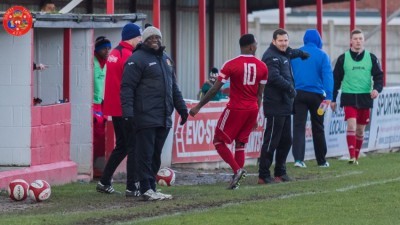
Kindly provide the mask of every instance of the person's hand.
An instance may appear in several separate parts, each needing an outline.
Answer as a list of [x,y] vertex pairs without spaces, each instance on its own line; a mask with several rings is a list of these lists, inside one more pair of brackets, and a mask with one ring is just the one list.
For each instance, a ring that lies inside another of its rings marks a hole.
[[300,56],[302,60],[308,59],[310,56],[311,55],[307,52],[303,51],[302,52],[301,56]]
[[336,111],[337,106],[336,102],[332,102],[331,101],[330,106],[332,110],[332,111]]
[[379,96],[379,92],[378,91],[374,89],[375,90],[372,90],[370,94],[372,99],[374,99],[378,97]]
[[190,110],[189,112],[190,116],[195,117],[195,116],[200,110],[200,106],[199,108],[197,104],[196,106],[191,109]]
[[184,110],[183,110],[179,113],[181,117],[180,125],[182,126],[183,125],[186,123],[188,117],[188,113],[186,109]]
[[40,63],[38,64],[36,64],[36,70],[43,70],[48,68],[48,66]]

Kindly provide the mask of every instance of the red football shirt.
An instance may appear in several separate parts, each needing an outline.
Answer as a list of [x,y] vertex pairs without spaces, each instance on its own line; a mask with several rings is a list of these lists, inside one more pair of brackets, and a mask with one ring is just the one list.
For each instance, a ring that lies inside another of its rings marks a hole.
[[257,109],[258,105],[257,104],[258,99],[257,96],[259,84],[266,84],[268,77],[268,71],[267,67],[264,62],[263,62],[252,55],[241,55],[224,63],[220,71],[218,78],[222,83],[226,83],[230,78],[230,99],[227,105],[228,108],[233,109]]

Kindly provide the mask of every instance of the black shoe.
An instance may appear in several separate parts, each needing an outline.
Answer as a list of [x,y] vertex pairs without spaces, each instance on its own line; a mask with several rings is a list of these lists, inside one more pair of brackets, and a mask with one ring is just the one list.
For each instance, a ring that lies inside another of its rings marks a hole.
[[101,193],[111,194],[115,192],[115,189],[111,186],[113,185],[103,185],[100,181],[97,183],[96,190]]
[[275,182],[273,178],[272,177],[269,177],[265,178],[259,178],[258,180],[258,184],[274,184]]
[[245,170],[241,168],[241,169],[238,170],[236,174],[234,174],[233,178],[229,186],[228,185],[228,189],[235,189],[239,188],[240,182],[240,181],[246,177],[246,170]]
[[140,190],[135,190],[133,191],[127,190],[125,191],[125,195],[127,198],[134,197],[140,197],[141,195]]
[[286,173],[285,175],[279,176],[275,176],[274,182],[276,183],[287,182],[293,181],[292,177],[291,179]]

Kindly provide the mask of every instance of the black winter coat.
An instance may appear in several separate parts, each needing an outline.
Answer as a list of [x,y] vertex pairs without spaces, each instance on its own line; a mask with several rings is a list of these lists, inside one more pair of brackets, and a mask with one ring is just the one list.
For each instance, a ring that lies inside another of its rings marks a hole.
[[174,67],[171,59],[164,52],[162,47],[157,51],[141,44],[140,43],[125,64],[121,85],[121,93],[120,93],[123,117],[133,117],[135,122],[136,128],[165,127],[172,128],[172,122],[171,118],[174,108],[181,114],[183,112],[187,113],[187,108],[177,84]]
[[265,115],[276,116],[285,116],[293,114],[293,104],[295,95],[294,82],[290,61],[290,59],[302,56],[303,52],[300,50],[287,48],[289,49],[285,52],[280,51],[276,46],[271,43],[269,48],[267,49],[263,55],[262,60],[267,65],[269,73],[268,80],[264,90],[263,101],[263,109]]

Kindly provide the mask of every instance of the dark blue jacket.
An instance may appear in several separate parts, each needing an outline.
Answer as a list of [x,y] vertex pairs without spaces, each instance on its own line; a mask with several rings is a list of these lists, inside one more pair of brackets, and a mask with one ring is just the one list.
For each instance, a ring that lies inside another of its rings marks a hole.
[[290,63],[290,59],[302,56],[303,52],[299,50],[290,48],[285,52],[280,51],[276,46],[271,43],[269,48],[265,52],[261,60],[267,65],[268,69],[268,81],[264,89],[263,102],[264,115],[279,116],[285,116],[293,114],[293,103],[295,95],[293,76]]
[[175,73],[172,61],[164,52],[162,48],[157,51],[140,44],[137,47],[125,64],[121,85],[121,93],[122,117],[133,117],[137,128],[162,127],[172,127],[172,122],[171,117],[175,107],[180,115],[183,112],[187,113],[187,108],[177,84]]
[[326,100],[332,100],[333,84],[333,74],[329,56],[321,49],[323,44],[320,36],[317,30],[313,29],[306,30],[303,40],[304,42],[304,46],[300,48],[300,49],[309,53],[310,57],[306,60],[302,60],[298,58],[291,61],[294,76],[295,84],[295,89],[319,94],[324,95]]

